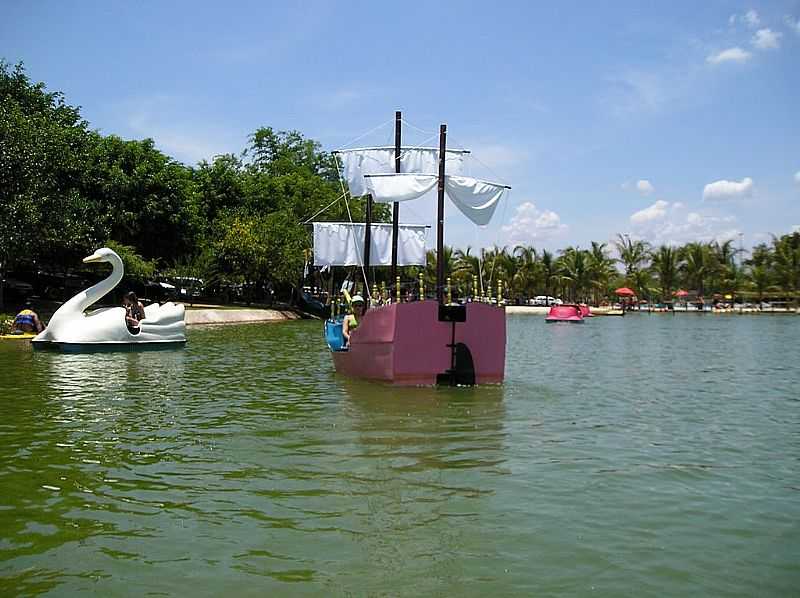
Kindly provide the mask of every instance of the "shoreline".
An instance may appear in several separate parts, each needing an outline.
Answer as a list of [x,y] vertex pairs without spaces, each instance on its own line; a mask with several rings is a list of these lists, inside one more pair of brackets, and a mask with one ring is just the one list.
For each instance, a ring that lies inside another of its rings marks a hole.
[[211,308],[187,308],[185,312],[185,322],[187,326],[194,326],[228,324],[293,321],[301,319],[300,315],[292,311],[286,310],[255,308],[221,308],[217,309]]

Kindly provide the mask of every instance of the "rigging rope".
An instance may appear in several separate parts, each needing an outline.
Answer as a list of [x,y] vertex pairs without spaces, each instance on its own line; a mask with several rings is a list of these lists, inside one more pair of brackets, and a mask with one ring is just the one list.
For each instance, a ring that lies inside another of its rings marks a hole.
[[[365,268],[361,248],[357,242],[357,240],[354,235],[353,237],[359,261],[361,265],[361,269],[364,280],[365,292],[370,300],[372,299]],[[354,225],[348,200],[347,199],[347,191],[344,186],[344,183],[339,173],[339,180],[342,189],[349,221],[351,225]],[[333,154],[337,168],[337,173],[341,172],[336,154]]]
[[368,131],[362,135],[359,136],[350,142],[342,146],[341,145],[342,149],[346,148],[352,145],[371,134],[388,125],[394,122],[394,118],[381,124]]
[[317,212],[306,220],[302,222],[303,225],[307,224],[319,215],[327,210],[338,202],[345,197],[346,193],[344,193],[338,197],[332,202]]

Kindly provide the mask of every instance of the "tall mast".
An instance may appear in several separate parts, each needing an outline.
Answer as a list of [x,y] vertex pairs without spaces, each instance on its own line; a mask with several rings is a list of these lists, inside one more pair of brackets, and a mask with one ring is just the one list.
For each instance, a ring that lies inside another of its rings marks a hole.
[[[398,247],[399,227],[399,202],[393,202],[392,237],[391,260],[391,264],[390,285],[393,285],[397,275]],[[401,173],[401,112],[396,110],[395,121],[395,173]],[[400,297],[394,298],[399,301]]]
[[[365,293],[368,297],[370,293],[369,284],[369,276],[371,241],[371,232],[372,210],[373,202],[371,194],[367,194],[365,213],[365,225],[364,248],[363,254],[364,256],[364,262],[365,284],[367,288],[365,288]],[[365,301],[365,306],[369,306],[369,302]]]
[[440,131],[439,161],[438,184],[438,204],[437,227],[437,298],[440,304],[443,303],[444,295],[445,266],[444,259],[444,204],[445,182],[445,163],[446,141],[446,124],[440,124]]

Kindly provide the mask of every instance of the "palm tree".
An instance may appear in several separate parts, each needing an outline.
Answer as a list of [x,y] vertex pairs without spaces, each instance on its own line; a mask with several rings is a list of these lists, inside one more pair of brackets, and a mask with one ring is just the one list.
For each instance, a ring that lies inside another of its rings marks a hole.
[[[468,246],[465,250],[455,250],[453,254],[454,260],[454,269],[453,278],[457,281],[459,285],[464,285],[471,288],[473,279],[473,276],[477,276],[479,280],[483,280],[482,262],[480,258],[471,254],[472,248]],[[474,288],[471,294],[475,295],[479,292]]]
[[772,286],[772,276],[770,270],[764,264],[750,267],[750,286],[756,291],[759,304],[763,302],[764,293]]
[[544,250],[540,261],[542,276],[545,288],[546,303],[549,307],[549,300],[552,282],[556,275],[557,269],[553,254],[546,250]]
[[652,268],[658,277],[662,301],[669,301],[678,276],[679,266],[680,262],[678,252],[675,248],[667,245],[661,245],[652,256]]
[[570,298],[575,302],[582,300],[586,289],[590,286],[590,279],[588,265],[587,252],[579,248],[567,247],[558,261],[559,267],[559,273],[561,280],[569,285],[570,289]]
[[687,243],[682,249],[683,257],[681,269],[686,278],[687,286],[693,286],[701,297],[704,293],[706,280],[708,276],[711,264],[708,245],[697,242]]
[[631,281],[633,288],[636,292],[639,299],[645,299],[649,302],[652,291],[650,274],[647,269],[642,269],[640,270],[636,270],[633,275]]
[[614,260],[609,257],[606,251],[607,244],[592,241],[587,260],[587,268],[589,272],[590,282],[595,292],[594,303],[598,303],[597,291],[601,291],[604,296],[608,291],[611,278],[615,274]]
[[531,294],[538,277],[538,255],[536,249],[532,246],[527,246],[519,245],[514,248],[513,253],[517,261],[518,268],[517,273],[518,285],[524,295],[530,297]]
[[800,286],[800,233],[795,233],[791,235],[785,235],[779,238],[773,236],[773,243],[774,269],[778,284],[784,289],[792,292],[797,299],[796,293]]
[[631,240],[628,235],[619,234],[618,239],[615,244],[620,256],[618,261],[624,265],[625,271],[626,279],[632,282],[634,275],[642,268],[649,258],[649,246],[645,241],[639,240]]

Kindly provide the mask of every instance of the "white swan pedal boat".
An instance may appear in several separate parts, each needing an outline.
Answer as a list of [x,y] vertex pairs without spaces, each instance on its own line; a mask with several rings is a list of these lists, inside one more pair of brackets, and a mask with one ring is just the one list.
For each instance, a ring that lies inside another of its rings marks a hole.
[[141,321],[139,333],[131,333],[125,322],[125,307],[102,308],[85,313],[86,310],[116,287],[123,277],[124,267],[121,258],[110,248],[102,248],[83,259],[83,263],[110,262],[113,268],[109,277],[76,295],[60,307],[53,315],[46,329],[31,340],[34,348],[77,352],[82,351],[119,351],[181,347],[186,343],[185,326],[185,309],[183,305],[174,303],[152,304],[145,307],[145,318]]

